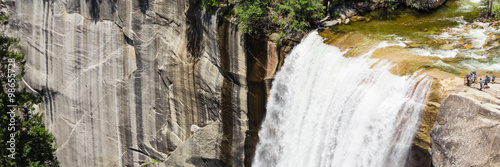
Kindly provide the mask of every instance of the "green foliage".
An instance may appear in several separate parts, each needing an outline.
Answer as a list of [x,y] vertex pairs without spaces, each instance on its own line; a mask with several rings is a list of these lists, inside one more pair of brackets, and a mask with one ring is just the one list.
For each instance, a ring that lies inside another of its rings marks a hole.
[[152,163],[157,164],[161,163],[160,162],[153,158],[150,159],[152,160],[148,162],[144,162],[144,163],[140,165],[143,166],[148,166],[152,164]]
[[299,31],[311,27],[311,23],[321,19],[324,16],[323,11],[325,7],[318,1],[314,0],[281,0],[278,5],[277,12],[281,19],[279,20],[278,25],[282,27],[289,25],[292,30]]
[[494,6],[492,12],[494,15],[495,19],[500,19],[500,13],[499,15],[500,11],[500,5],[496,5],[498,6]]
[[0,21],[4,21],[8,20],[9,16],[7,15],[0,15]]
[[500,4],[499,0],[482,0],[480,4],[477,4],[469,1],[465,1],[466,4],[470,5],[476,9],[480,14],[481,17],[488,18],[493,18],[500,19]]
[[[222,15],[227,18],[230,15],[234,15],[238,21],[240,30],[247,33],[254,33],[258,31],[264,32],[264,33],[273,31],[277,29],[284,29],[285,27],[295,31],[301,31],[308,28],[312,28],[313,23],[325,16],[323,12],[325,8],[321,3],[320,0],[202,0],[202,8],[220,7],[226,2],[228,7],[234,8],[234,10],[225,11]],[[228,4],[235,1],[235,5],[231,6]]]
[[240,24],[240,28],[243,32],[252,33],[256,31],[262,31],[267,32],[274,28],[281,29],[288,27],[292,30],[301,31],[308,28],[312,28],[314,22],[318,21],[324,16],[323,12],[325,8],[320,2],[319,0],[266,0],[240,0],[236,6],[236,15]]
[[280,32],[275,41],[273,41],[276,46],[282,46],[283,44],[283,40],[281,39],[285,39],[286,35],[284,32]]
[[[43,123],[43,114],[30,112],[34,109],[33,104],[39,103],[40,99],[29,93],[24,90],[19,90],[19,81],[24,74],[24,54],[14,51],[19,49],[18,40],[8,37],[0,36],[0,66],[1,70],[0,75],[0,137],[0,163],[3,166],[60,166],[55,155],[56,147],[53,147],[54,136],[47,131]],[[7,84],[15,82],[16,93],[14,93],[17,106],[16,117],[11,118],[8,112],[12,110],[12,107],[7,107],[8,103],[7,100],[8,92],[6,92]],[[7,78],[8,60],[14,58],[16,68],[10,67],[16,75],[14,81],[7,81],[13,77]],[[14,159],[10,158],[11,152],[7,149],[11,146],[7,141],[11,140],[11,134],[15,136],[15,150]],[[14,120],[15,123],[10,126],[11,120]],[[9,128],[14,126],[14,130]]]
[[268,9],[270,2],[266,0],[241,0],[237,6],[236,7],[236,11],[235,13],[238,18],[239,26],[240,28],[243,32],[252,33],[256,30],[261,30],[266,28],[270,26],[269,19],[267,19],[267,16],[269,12]]
[[344,0],[335,0],[333,1],[332,1],[330,5],[333,5],[331,6],[335,5],[339,5],[344,3]]
[[206,9],[209,8],[215,7],[219,7],[223,5],[224,5],[224,2],[228,7],[230,3],[230,2],[234,2],[236,0],[201,0],[202,4],[202,7]]
[[500,12],[499,14],[500,8],[499,0],[483,0],[482,3],[483,6],[484,4],[484,8],[479,8],[484,10],[482,10],[483,15],[484,15],[488,18],[500,18]]
[[220,6],[221,0],[202,0],[202,7],[205,8],[209,8],[216,7]]

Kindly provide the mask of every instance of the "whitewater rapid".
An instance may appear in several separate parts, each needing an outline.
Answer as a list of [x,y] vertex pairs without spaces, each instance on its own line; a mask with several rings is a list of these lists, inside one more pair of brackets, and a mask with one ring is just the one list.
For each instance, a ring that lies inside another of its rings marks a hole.
[[387,166],[404,166],[412,140],[417,130],[421,113],[424,109],[428,93],[432,80],[424,75],[404,76],[392,75],[389,70],[393,65],[388,62],[369,58],[375,49],[392,45],[385,42],[379,44],[366,54],[355,58],[346,58],[338,48],[324,44],[322,39],[316,31],[309,34],[286,58],[285,63],[274,80],[267,106],[267,114],[259,132],[259,141],[252,166],[281,166],[285,167],[296,166],[306,167],[313,166],[364,166],[368,167]]

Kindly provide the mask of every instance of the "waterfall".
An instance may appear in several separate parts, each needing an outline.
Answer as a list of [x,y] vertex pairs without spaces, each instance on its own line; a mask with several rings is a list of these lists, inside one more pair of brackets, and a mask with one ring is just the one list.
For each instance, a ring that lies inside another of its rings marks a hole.
[[386,61],[368,58],[376,49],[392,45],[386,42],[382,42],[364,55],[353,58],[346,58],[338,48],[323,43],[323,40],[316,31],[311,33],[298,45],[286,59],[284,65],[278,73],[273,83],[267,107],[267,114],[259,132],[259,141],[253,163],[254,166],[334,166],[338,167],[347,166],[404,166],[412,140],[418,127],[420,112],[424,109],[428,93],[432,80],[424,75],[398,76],[390,73],[389,69],[395,65]]

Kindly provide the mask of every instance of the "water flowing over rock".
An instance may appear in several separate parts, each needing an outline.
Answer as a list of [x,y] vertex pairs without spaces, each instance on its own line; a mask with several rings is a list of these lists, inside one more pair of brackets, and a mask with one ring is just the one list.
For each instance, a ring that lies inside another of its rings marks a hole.
[[[489,98],[485,95],[468,96],[453,94],[447,97],[443,102],[439,110],[437,121],[432,130],[431,135],[431,139],[432,157],[433,165],[442,167],[453,166],[500,166],[500,100]],[[470,97],[482,97],[478,100]]]
[[346,58],[338,48],[324,44],[322,38],[314,31],[298,45],[286,59],[286,62],[277,75],[272,87],[267,108],[267,114],[259,133],[260,141],[257,148],[253,166],[404,166],[408,157],[409,150],[418,125],[421,111],[425,108],[426,100],[432,80],[424,75],[416,76],[405,76],[401,77],[390,73],[391,64],[385,61],[380,62],[369,57],[376,49],[392,45],[385,42],[381,43],[364,55],[353,58]]

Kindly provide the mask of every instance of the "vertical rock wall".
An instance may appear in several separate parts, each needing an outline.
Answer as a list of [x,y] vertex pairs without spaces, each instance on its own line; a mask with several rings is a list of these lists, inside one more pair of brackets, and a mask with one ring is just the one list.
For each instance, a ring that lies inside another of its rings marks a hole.
[[[235,25],[225,21],[217,22],[216,8],[206,12],[201,10],[199,1],[173,0],[38,0],[8,0],[10,14],[9,23],[2,34],[20,38],[27,61],[27,73],[24,79],[43,99],[42,106],[47,126],[56,138],[57,156],[63,166],[138,166],[154,159],[161,162],[161,166],[197,166],[201,165],[242,166],[246,153],[244,147],[245,139],[253,134],[247,134],[249,109],[248,96],[253,94],[249,90],[247,74],[260,73],[268,65],[255,59],[258,55],[248,56],[248,46]],[[250,118],[251,128],[259,125]],[[262,93],[252,99],[258,99],[266,95]],[[247,70],[247,65],[260,67]],[[260,114],[266,111],[260,106]],[[264,47],[262,55],[268,53]],[[253,60],[249,65],[247,60]],[[257,78],[257,82],[264,81]]]

